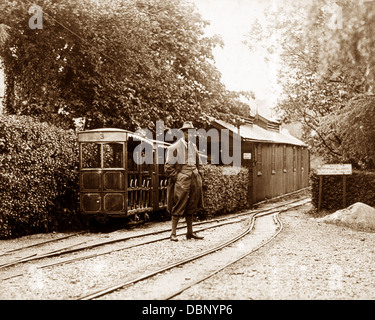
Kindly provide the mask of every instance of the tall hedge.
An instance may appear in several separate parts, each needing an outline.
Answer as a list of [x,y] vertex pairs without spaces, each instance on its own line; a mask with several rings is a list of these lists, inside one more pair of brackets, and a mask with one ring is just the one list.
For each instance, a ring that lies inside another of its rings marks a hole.
[[67,227],[76,223],[75,219],[78,207],[78,151],[75,133],[71,131],[66,131],[45,123],[41,123],[32,117],[0,115],[0,238],[8,238],[33,233],[50,231]]
[[[77,216],[79,210],[78,169],[78,149],[75,132],[60,129],[27,116],[18,116],[0,115],[0,238],[7,238],[42,232],[48,232],[80,225]],[[237,168],[209,165],[205,165],[202,169],[204,186],[203,186],[205,206],[204,215],[209,216],[228,213],[246,207],[247,203],[248,169],[244,168]]]
[[[353,171],[352,175],[347,176],[346,187],[346,205],[349,206],[357,202],[362,202],[371,206],[375,206],[375,172],[371,171]],[[342,176],[323,176],[322,191],[322,200],[321,209],[332,210],[343,209],[343,180]],[[312,200],[313,204],[317,209],[319,198],[319,176],[314,172],[310,175],[312,190]]]
[[247,202],[248,178],[249,174],[248,169],[244,168],[234,168],[226,166],[217,166],[208,164],[202,167],[203,181],[204,205],[205,208],[204,213],[206,216],[210,216],[232,212],[247,207]]

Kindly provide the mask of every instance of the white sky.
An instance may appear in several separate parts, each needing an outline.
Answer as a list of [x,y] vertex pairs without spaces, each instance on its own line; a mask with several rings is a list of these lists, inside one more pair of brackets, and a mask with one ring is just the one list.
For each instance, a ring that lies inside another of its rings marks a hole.
[[[257,52],[251,52],[242,42],[249,31],[253,22],[257,18],[262,22],[263,11],[266,6],[271,6],[278,0],[189,0],[195,3],[203,18],[211,22],[206,31],[207,35],[217,34],[221,36],[225,44],[224,48],[215,48],[214,53],[216,64],[222,75],[222,80],[229,90],[248,91],[250,90],[254,92],[257,100],[261,100],[257,104],[259,111],[266,115],[271,115],[270,107],[275,105],[277,98],[276,72],[275,67],[266,64],[261,51]],[[257,109],[253,103],[252,110]]]
[[225,45],[223,49],[217,47],[214,51],[215,60],[218,68],[222,74],[222,80],[229,90],[237,90],[252,91],[256,94],[256,99],[265,100],[261,105],[263,110],[258,110],[266,115],[271,115],[270,107],[274,106],[277,98],[276,85],[276,70],[274,66],[266,64],[261,51],[257,52],[252,52],[242,43],[256,18],[261,22],[263,19],[263,11],[266,6],[273,6],[273,0],[189,0],[195,3],[203,18],[212,22],[206,31],[207,35],[217,34],[222,37]]

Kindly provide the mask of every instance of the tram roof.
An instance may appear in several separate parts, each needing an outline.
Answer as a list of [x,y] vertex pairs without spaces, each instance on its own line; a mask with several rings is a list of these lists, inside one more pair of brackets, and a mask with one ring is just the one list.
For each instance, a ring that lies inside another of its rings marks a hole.
[[139,134],[132,132],[128,130],[116,128],[100,128],[96,129],[93,129],[82,131],[78,133],[78,142],[118,142],[127,141],[129,137],[135,138],[147,143],[159,145],[163,147],[168,147],[170,144],[166,142],[158,140],[150,139]]

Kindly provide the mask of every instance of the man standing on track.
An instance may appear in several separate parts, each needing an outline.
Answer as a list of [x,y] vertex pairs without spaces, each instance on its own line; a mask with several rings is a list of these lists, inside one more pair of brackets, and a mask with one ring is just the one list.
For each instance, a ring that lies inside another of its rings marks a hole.
[[195,129],[191,121],[185,121],[181,129],[185,137],[179,139],[167,149],[167,154],[166,158],[165,171],[167,173],[169,181],[167,192],[168,211],[172,214],[172,230],[170,238],[171,241],[178,241],[176,234],[177,225],[180,217],[184,215],[187,223],[187,230],[186,239],[204,239],[193,232],[192,224],[193,222],[193,215],[199,207],[203,207],[202,177],[199,171],[200,167],[200,161],[198,151],[196,146],[193,142],[189,141],[189,135],[193,135]]

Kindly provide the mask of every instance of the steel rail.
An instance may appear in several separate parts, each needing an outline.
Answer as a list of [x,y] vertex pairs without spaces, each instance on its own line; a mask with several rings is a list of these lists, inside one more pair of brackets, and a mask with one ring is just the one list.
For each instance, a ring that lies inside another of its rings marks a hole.
[[166,271],[175,267],[197,259],[205,255],[209,254],[222,248],[238,240],[249,232],[252,228],[254,219],[251,216],[250,221],[248,226],[245,231],[226,242],[220,245],[200,253],[167,265],[155,271],[150,272],[135,279],[120,283],[115,285],[93,293],[82,297],[78,298],[78,300],[91,300],[107,294],[129,285],[151,277],[162,272]]
[[[150,244],[152,243],[169,239],[169,236],[167,236],[135,244],[134,244],[119,248],[105,251],[105,252],[96,253],[64,260],[40,266],[37,266],[37,269],[43,269],[59,265],[67,264],[87,259],[94,258],[98,257],[102,255],[109,254],[123,250],[129,249],[140,246]],[[221,219],[203,222],[194,224],[194,226],[202,224],[206,224],[211,223],[233,219],[233,221],[224,222],[203,228],[196,230],[196,232],[200,232],[206,230],[240,222],[244,221],[245,219],[238,220],[237,216],[238,217],[248,214],[246,215],[252,214],[247,212],[233,217],[228,217]],[[8,277],[2,278],[3,281],[11,279],[25,275],[25,273],[20,273]],[[268,209],[264,209],[257,212],[266,212],[275,210],[276,206]],[[23,262],[27,262],[20,259],[13,264],[17,264]],[[300,199],[295,201],[289,202],[288,205],[302,200]],[[36,256],[36,254],[31,255],[29,261],[37,259],[30,259]],[[170,229],[165,230],[170,232]],[[185,226],[179,227],[184,228]],[[184,233],[180,235],[187,234]]]
[[45,244],[49,244],[50,243],[55,242],[69,238],[82,234],[88,232],[86,231],[81,231],[74,234],[60,237],[58,238],[48,240],[37,243],[32,244],[27,246],[16,248],[17,249],[8,250],[0,254],[0,256],[9,255],[15,252],[34,247],[41,246]]
[[[165,229],[141,234],[132,236],[128,236],[116,239],[108,240],[78,248],[72,249],[70,248],[75,245],[73,245],[63,248],[45,253],[40,255],[36,254],[18,259],[2,265],[0,265],[0,269],[31,261],[33,261],[45,258],[49,258],[77,252],[102,246],[119,242],[158,234],[166,232],[170,232],[170,228]],[[288,205],[302,200],[298,199],[271,208],[265,209],[261,209],[249,210],[245,212],[237,214],[236,216],[222,218],[196,223],[193,225],[195,226],[228,220],[247,215],[255,213],[265,212]],[[178,227],[178,229],[184,228],[187,226],[183,225]],[[160,240],[164,240],[164,238]]]
[[[95,292],[85,296],[79,297],[78,300],[91,300],[105,295],[113,292],[126,286],[136,283],[173,268],[187,263],[212,253],[226,247],[242,238],[251,232],[254,226],[255,220],[258,216],[256,215],[263,216],[277,213],[274,208],[271,212],[262,212],[254,213],[251,217],[247,228],[243,232],[219,245],[204,251],[200,253],[178,261],[167,265],[162,267],[158,270],[147,273],[137,278],[120,283],[106,288]],[[305,200],[303,203],[290,207],[278,212],[283,212],[310,202],[310,200]]]
[[275,238],[276,238],[283,229],[283,225],[282,222],[279,217],[279,214],[290,209],[286,209],[286,210],[278,212],[275,213],[273,217],[274,223],[279,226],[279,227],[275,233],[267,240],[256,247],[230,262],[208,274],[204,276],[190,284],[185,286],[172,294],[165,297],[161,300],[169,300],[179,295],[185,291],[198,284],[210,278],[216,274],[232,265],[248,256],[253,253],[257,251],[261,248],[265,246],[269,243]]
[[[119,248],[110,250],[103,252],[91,254],[79,257],[64,260],[48,264],[41,266],[37,266],[37,269],[43,269],[54,266],[60,265],[67,264],[83,260],[98,257],[102,255],[109,254],[123,250],[134,248],[140,246],[149,244],[160,241],[169,239],[171,237],[167,236],[135,244],[134,244]],[[238,223],[243,221],[247,218],[243,218],[238,220],[224,222],[203,228],[196,230],[198,232],[210,229],[219,227],[230,224]],[[3,278],[0,280],[7,280],[22,276],[26,273],[21,273],[8,277]],[[187,233],[183,233],[183,235]],[[24,261],[19,261],[22,262]]]
[[[43,269],[59,265],[68,264],[87,259],[94,258],[104,255],[124,250],[165,240],[169,239],[169,236],[138,243],[119,248],[105,251],[103,252],[90,254],[83,256],[73,258],[51,263],[35,267],[38,269]],[[238,217],[251,213],[244,213],[237,216],[231,217],[227,217],[219,220],[223,221],[233,219],[233,221],[229,221],[223,222],[210,226],[196,230],[196,232],[200,232],[206,230],[219,227],[230,224],[238,223],[243,221],[247,218],[238,219]],[[25,273],[19,273],[2,279],[0,280],[7,280],[19,277],[25,275]],[[219,222],[218,220],[213,220],[211,221],[203,222],[194,224],[194,226],[202,224],[206,224],[210,223]],[[268,209],[269,210],[264,209],[258,212],[266,212],[275,210],[275,207],[273,207]],[[21,258],[18,263],[24,262]],[[33,257],[37,254],[35,254],[29,257]],[[170,229],[165,230],[170,232]],[[179,228],[186,228],[183,226]],[[185,233],[179,235],[185,235]],[[300,199],[296,201],[301,201]],[[27,260],[29,261],[33,259]],[[294,203],[295,201],[291,202]]]

